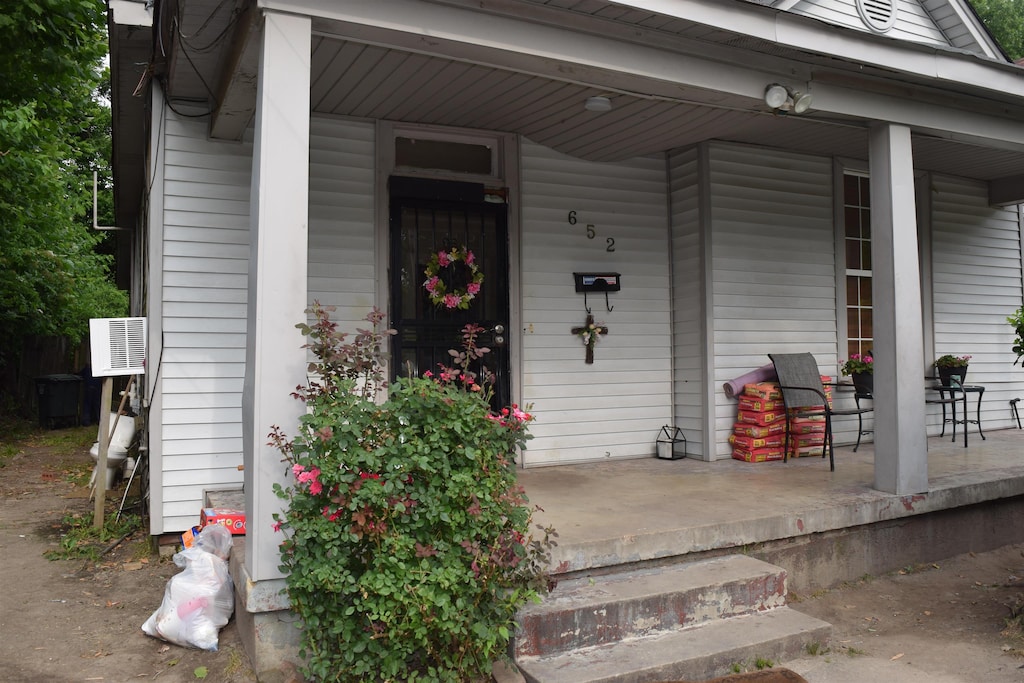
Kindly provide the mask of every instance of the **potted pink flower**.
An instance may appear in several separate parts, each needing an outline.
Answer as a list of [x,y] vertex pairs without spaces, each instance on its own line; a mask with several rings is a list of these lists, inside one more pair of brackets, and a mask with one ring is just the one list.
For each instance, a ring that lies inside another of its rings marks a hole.
[[869,352],[864,354],[852,354],[848,360],[842,364],[840,368],[842,375],[852,377],[855,388],[858,393],[863,393],[870,394],[873,390],[873,358]]

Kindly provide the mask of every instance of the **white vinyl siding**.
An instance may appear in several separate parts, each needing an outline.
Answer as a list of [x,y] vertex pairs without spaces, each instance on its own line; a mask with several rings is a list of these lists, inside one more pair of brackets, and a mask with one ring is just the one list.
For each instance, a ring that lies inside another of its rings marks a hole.
[[[585,162],[526,141],[522,144],[522,402],[531,406],[536,418],[524,460],[527,466],[652,456],[660,427],[671,422],[671,364],[666,163],[663,157],[648,157],[612,164]],[[586,298],[596,321],[607,325],[610,331],[596,344],[594,364],[585,365],[585,348],[570,329],[585,322],[584,295],[575,293],[573,272],[606,272],[622,273],[622,291],[608,294],[613,311],[607,311],[604,294],[591,294]],[[594,225],[595,238],[587,239],[586,224]],[[569,224],[569,211],[576,211],[577,224]],[[614,239],[615,252],[607,252],[608,238]]]
[[[934,332],[935,354],[971,355],[966,383],[984,385],[986,389],[982,406],[982,422],[986,429],[1012,426],[1008,401],[1020,395],[1019,371],[1014,370],[1015,355],[1011,350],[1014,331],[1005,320],[1022,304],[1020,242],[1017,207],[998,208],[988,206],[986,183],[934,175],[932,182],[932,260]],[[937,426],[939,418],[931,414],[930,427]],[[970,418],[974,418],[975,404],[971,395]]]
[[[159,413],[161,442],[152,449],[163,482],[159,532],[180,532],[198,523],[205,490],[242,487],[242,438],[241,410],[245,357],[251,146],[206,140],[206,124],[169,116],[167,123],[164,206],[162,326],[164,343],[160,369],[162,409]],[[373,206],[374,128],[372,124],[315,118],[311,121],[308,297],[339,308],[331,317],[344,328],[353,330],[373,306],[375,294]],[[295,346],[305,343],[296,329]],[[299,321],[281,321],[290,328]]]
[[331,317],[342,330],[352,332],[366,324],[364,319],[376,303],[374,208],[374,182],[375,126],[371,123],[313,117],[311,121],[310,162],[308,300],[338,307]]
[[150,361],[158,365],[161,410],[149,418],[159,422],[160,444],[151,444],[152,466],[161,468],[157,479],[162,485],[159,508],[152,511],[159,518],[152,527],[159,532],[180,532],[198,523],[204,490],[219,488],[238,488],[242,481],[241,395],[245,364],[246,300],[249,247],[249,204],[252,144],[222,143],[206,139],[206,121],[181,118],[168,111],[164,134],[162,262],[150,266],[162,270],[163,287],[160,294],[162,353]]
[[[916,0],[891,0],[896,12],[895,25],[884,34],[888,37],[922,43],[948,45],[949,41],[929,15]],[[873,32],[865,23],[858,12],[855,0],[802,0],[789,10],[794,13],[812,17],[836,25],[859,30]]]
[[[832,168],[830,159],[728,144],[709,145],[711,242],[711,268],[715,418],[715,452],[710,459],[732,457],[728,437],[734,427],[737,411],[736,400],[727,398],[720,387],[727,381],[770,362],[767,353],[810,352],[815,355],[822,373],[830,376],[836,373],[837,337],[832,181]],[[837,440],[842,441],[841,431],[846,425],[836,424]]]
[[[922,0],[922,5],[932,18],[938,28],[943,31],[950,45],[954,47],[989,56],[996,56],[987,45],[980,44],[976,35],[967,24],[955,6],[955,0]],[[960,11],[968,12],[967,7]]]
[[687,440],[687,453],[691,456],[707,458],[708,449],[704,439],[705,431],[704,414],[706,361],[703,340],[706,333],[703,278],[703,247],[700,207],[699,157],[697,148],[669,154],[669,171],[671,180],[673,324],[673,368],[675,419],[674,425],[682,430]]

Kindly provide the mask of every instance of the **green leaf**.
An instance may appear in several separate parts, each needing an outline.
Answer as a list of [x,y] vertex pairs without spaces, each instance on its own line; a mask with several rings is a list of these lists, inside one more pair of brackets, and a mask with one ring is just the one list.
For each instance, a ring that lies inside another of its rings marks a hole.
[[201,666],[196,668],[193,672],[194,677],[198,679],[205,679],[208,674],[208,670],[206,666]]

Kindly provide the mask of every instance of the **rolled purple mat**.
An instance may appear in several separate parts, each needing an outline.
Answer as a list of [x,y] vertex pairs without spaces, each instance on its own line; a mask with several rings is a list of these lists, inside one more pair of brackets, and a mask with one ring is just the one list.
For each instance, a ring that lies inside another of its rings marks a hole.
[[745,385],[752,383],[757,383],[767,381],[777,381],[777,375],[773,364],[770,363],[763,366],[727,382],[723,386],[723,390],[728,398],[733,398],[742,392]]

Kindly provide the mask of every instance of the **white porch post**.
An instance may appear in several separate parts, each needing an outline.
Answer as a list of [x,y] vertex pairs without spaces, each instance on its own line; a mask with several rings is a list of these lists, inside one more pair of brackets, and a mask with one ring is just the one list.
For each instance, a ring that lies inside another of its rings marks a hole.
[[245,499],[248,513],[245,563],[250,579],[257,581],[280,578],[278,545],[282,538],[272,530],[272,514],[283,506],[272,490],[274,482],[286,483],[285,467],[280,452],[266,444],[271,425],[277,425],[292,436],[304,406],[290,395],[306,378],[306,357],[295,324],[304,320],[307,295],[307,252],[311,23],[308,17],[266,12],[262,40],[256,110],[251,196],[251,242],[248,276],[248,310],[246,348],[246,369],[243,393],[243,422]]
[[924,492],[928,490],[922,321],[914,179],[910,130],[906,126],[879,123],[870,130],[871,243],[873,288],[874,372],[875,488],[888,493],[909,494]]

